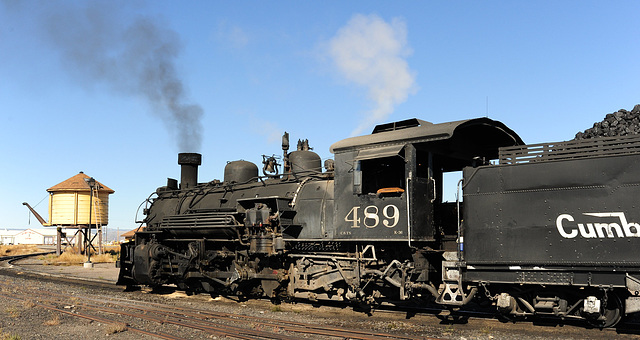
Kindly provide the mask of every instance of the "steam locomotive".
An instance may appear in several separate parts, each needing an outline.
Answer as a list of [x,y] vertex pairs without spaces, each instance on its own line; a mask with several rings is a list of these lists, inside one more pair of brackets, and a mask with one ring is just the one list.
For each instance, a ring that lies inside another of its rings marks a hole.
[[[185,291],[250,297],[342,301],[364,306],[387,304],[419,306],[434,303],[455,309],[474,301],[489,305],[507,317],[549,316],[565,319],[583,319],[598,327],[612,327],[626,314],[640,312],[640,201],[640,137],[621,137],[529,145],[504,124],[487,117],[439,124],[413,119],[375,126],[372,134],[339,141],[330,147],[336,159],[325,161],[323,171],[320,157],[310,150],[307,140],[298,141],[297,151],[289,152],[289,134],[283,135],[283,157],[263,157],[262,176],[255,164],[241,160],[226,164],[223,181],[198,182],[197,174],[202,155],[193,153],[178,154],[182,181],[170,179],[146,200],[144,224],[131,242],[122,244],[118,284],[156,286],[172,284]],[[462,179],[450,186],[443,177],[460,171]],[[444,201],[443,192],[459,191],[455,202]]]

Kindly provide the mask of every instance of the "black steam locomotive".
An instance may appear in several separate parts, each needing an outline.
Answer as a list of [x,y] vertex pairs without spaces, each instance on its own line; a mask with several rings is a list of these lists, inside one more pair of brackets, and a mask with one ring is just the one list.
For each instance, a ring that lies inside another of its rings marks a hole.
[[[199,183],[196,176],[201,154],[183,153],[177,157],[182,167],[181,182],[171,179],[148,200],[144,229],[137,231],[134,241],[122,245],[119,284],[157,286],[171,283],[186,291],[249,297],[344,301],[372,307],[382,303],[424,305],[431,302],[456,309],[472,301],[493,305],[502,314],[513,318],[539,315],[584,319],[599,327],[613,327],[624,315],[640,311],[640,207],[640,137],[616,137],[526,146],[515,132],[496,120],[481,118],[440,124],[413,119],[376,126],[371,135],[345,139],[330,146],[336,160],[325,161],[323,172],[320,157],[309,149],[307,141],[299,141],[297,150],[290,153],[287,133],[283,138],[281,166],[276,157],[264,157],[263,175],[255,164],[244,161],[229,162],[222,181]],[[462,170],[462,180],[447,189],[443,175]],[[456,202],[444,202],[444,191],[463,191]]]

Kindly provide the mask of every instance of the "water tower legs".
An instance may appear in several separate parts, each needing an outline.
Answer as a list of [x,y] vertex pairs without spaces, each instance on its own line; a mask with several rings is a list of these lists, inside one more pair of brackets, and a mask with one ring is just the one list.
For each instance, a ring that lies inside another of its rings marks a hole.
[[62,228],[57,226],[56,248],[56,256],[60,256],[62,252],[61,243],[62,245]]

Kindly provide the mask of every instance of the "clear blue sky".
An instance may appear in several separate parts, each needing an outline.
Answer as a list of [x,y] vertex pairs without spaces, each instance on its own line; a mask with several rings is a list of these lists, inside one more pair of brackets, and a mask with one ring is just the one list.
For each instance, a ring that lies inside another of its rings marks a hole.
[[[137,206],[168,177],[179,178],[178,151],[195,151],[203,153],[200,182],[222,178],[225,162],[240,159],[260,163],[262,154],[281,154],[280,137],[286,129],[293,142],[306,138],[323,159],[330,158],[329,145],[354,134],[369,134],[374,124],[416,117],[437,123],[485,116],[502,121],[520,134],[527,143],[567,140],[620,108],[630,110],[640,102],[640,25],[636,24],[640,8],[639,1],[123,1],[34,1],[0,0],[0,129],[2,165],[0,169],[0,228],[39,227],[34,218],[28,226],[28,210],[20,204],[25,201],[34,205],[47,196],[46,189],[82,171],[115,190],[110,199],[110,228],[132,229]],[[46,199],[36,209],[45,217],[47,213]]]

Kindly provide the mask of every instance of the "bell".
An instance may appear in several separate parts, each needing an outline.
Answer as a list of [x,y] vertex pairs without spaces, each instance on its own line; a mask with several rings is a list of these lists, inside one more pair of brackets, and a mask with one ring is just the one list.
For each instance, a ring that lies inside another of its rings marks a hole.
[[274,167],[274,162],[272,161],[268,161],[265,165],[264,169],[266,173],[267,172],[271,173],[275,172]]

